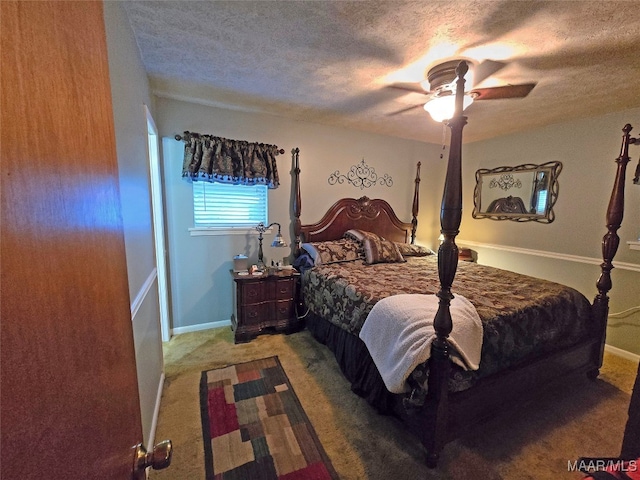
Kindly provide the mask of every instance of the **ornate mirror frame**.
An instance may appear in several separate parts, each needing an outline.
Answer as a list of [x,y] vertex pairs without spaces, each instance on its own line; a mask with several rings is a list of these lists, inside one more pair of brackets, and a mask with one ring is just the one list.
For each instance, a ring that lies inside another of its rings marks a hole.
[[520,222],[533,221],[543,223],[550,223],[554,221],[555,215],[553,209],[558,197],[558,177],[562,169],[562,163],[555,161],[539,165],[533,164],[525,164],[514,167],[499,167],[492,169],[480,169],[476,171],[476,184],[474,194],[474,209],[472,215],[475,219],[488,218],[494,220],[510,220]]

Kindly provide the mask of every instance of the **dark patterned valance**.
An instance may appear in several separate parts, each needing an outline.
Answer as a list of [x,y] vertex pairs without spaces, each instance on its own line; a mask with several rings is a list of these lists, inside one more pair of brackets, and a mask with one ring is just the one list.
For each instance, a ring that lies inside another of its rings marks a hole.
[[187,132],[181,137],[185,144],[182,176],[193,181],[202,181],[249,185],[264,184],[271,188],[277,188],[279,184],[279,178],[276,163],[276,156],[281,152],[277,146],[222,138],[208,135]]

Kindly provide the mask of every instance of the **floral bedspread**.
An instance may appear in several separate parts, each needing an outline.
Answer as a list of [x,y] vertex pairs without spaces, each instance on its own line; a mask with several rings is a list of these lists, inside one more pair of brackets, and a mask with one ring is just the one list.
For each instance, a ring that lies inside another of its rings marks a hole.
[[[476,307],[484,328],[480,370],[473,372],[454,370],[458,385],[453,390],[461,390],[471,385],[476,379],[516,364],[527,356],[542,354],[571,346],[594,333],[595,324],[592,320],[590,303],[582,294],[571,288],[544,280],[470,262],[459,262],[451,293],[463,295]],[[305,272],[302,279],[303,299],[312,312],[357,336],[372,306],[382,298],[401,293],[434,294],[440,289],[436,255],[424,257],[409,257],[405,263],[387,263],[368,265],[361,260],[317,266]]]

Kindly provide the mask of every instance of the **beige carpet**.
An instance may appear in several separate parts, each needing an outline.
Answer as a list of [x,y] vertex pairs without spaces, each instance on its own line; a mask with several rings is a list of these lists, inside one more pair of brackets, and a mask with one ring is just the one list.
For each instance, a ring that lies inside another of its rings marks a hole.
[[613,457],[619,455],[629,399],[638,364],[607,354],[600,378],[594,382],[580,376],[570,381],[558,382],[553,391],[545,391],[495,418],[471,429],[466,436],[446,445],[437,471],[424,466],[424,450],[415,437],[408,434],[396,419],[379,415],[363,400],[351,392],[332,354],[306,331],[288,335],[263,335],[246,344],[235,345],[229,327],[176,336],[164,345],[166,378],[155,440],[171,439],[174,447],[172,466],[164,471],[151,471],[151,480],[204,480],[204,457],[200,419],[198,388],[200,371],[277,354],[288,377],[336,470],[342,479],[536,479],[580,479],[582,474],[568,471],[568,464],[581,456]]

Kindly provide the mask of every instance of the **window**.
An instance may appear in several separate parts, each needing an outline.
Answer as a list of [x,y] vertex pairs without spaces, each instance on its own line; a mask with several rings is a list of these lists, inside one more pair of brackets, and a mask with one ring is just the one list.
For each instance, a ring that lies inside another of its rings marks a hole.
[[198,228],[216,227],[221,228],[235,228],[240,227],[253,228],[261,222],[268,224],[267,217],[268,208],[267,199],[267,185],[234,185],[221,183],[193,182],[194,226]]
[[537,204],[535,213],[538,215],[544,215],[546,211],[547,205],[547,197],[548,192],[545,188],[545,190],[540,190],[538,193]]

